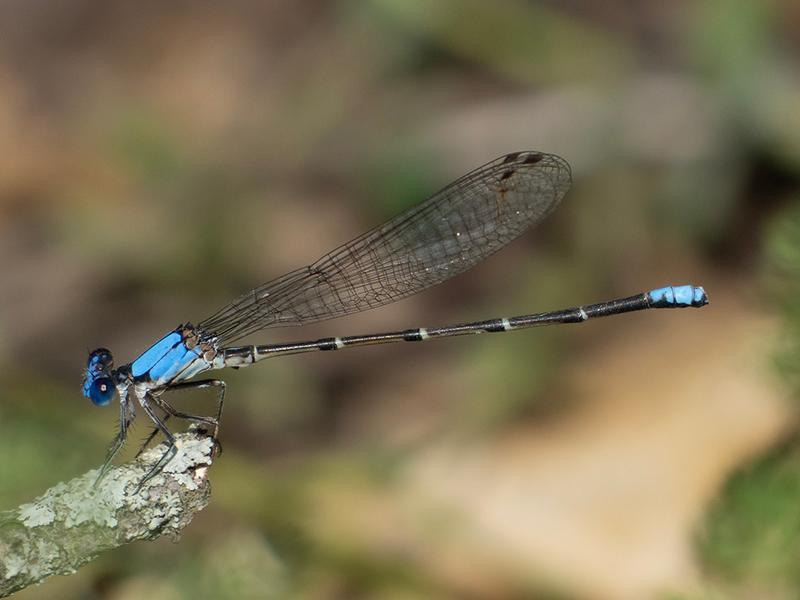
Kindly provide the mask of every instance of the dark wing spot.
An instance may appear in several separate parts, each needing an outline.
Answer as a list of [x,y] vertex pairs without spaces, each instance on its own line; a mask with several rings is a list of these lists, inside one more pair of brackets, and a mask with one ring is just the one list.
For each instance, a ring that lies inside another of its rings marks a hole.
[[523,161],[523,164],[534,164],[539,162],[543,159],[543,155],[539,153],[529,153]]
[[511,153],[505,156],[503,160],[503,164],[506,164],[514,161],[519,157],[521,153],[519,152],[514,152],[516,153]]
[[500,180],[503,181],[513,176],[516,171],[514,170],[510,170],[506,171],[501,175]]

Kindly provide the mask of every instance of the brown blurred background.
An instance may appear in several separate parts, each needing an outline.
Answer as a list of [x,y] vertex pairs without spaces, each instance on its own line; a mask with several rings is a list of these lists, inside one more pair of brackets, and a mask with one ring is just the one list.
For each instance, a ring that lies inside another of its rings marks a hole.
[[[249,339],[263,342],[419,326],[553,309],[626,295],[665,284],[702,283],[712,299],[707,309],[630,315],[593,323],[414,346],[389,346],[268,361],[256,368],[227,373],[228,399],[221,438],[226,451],[212,469],[213,501],[177,544],[138,544],[107,554],[75,574],[20,593],[18,598],[800,598],[800,453],[793,400],[800,386],[800,8],[793,0],[555,2],[440,0],[159,2],[7,0],[0,5],[0,505],[6,509],[101,462],[117,421],[115,409],[97,410],[79,392],[87,349],[107,345],[122,364],[181,321],[198,320],[251,287],[303,264],[419,200],[470,169],[509,151],[535,149],[561,154],[572,164],[575,183],[559,211],[543,225],[472,271],[434,290],[391,307],[303,330],[269,330]],[[183,407],[211,411],[213,394],[183,395]],[[147,430],[140,416],[129,453]]]

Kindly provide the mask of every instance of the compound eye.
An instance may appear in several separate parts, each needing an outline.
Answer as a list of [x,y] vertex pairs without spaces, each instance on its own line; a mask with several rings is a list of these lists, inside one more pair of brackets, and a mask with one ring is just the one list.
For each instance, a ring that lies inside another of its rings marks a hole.
[[112,380],[107,377],[101,377],[92,382],[89,396],[93,403],[98,406],[106,406],[112,399],[116,390]]
[[87,368],[91,371],[98,372],[103,370],[110,369],[113,365],[113,359],[111,354],[106,348],[99,348],[90,353],[87,364]]

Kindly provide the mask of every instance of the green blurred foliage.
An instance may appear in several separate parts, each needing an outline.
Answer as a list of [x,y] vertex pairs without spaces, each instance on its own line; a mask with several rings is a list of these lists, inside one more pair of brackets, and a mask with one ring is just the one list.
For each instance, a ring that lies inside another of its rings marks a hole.
[[777,361],[782,374],[794,389],[796,394],[800,399],[800,304],[798,300],[800,296],[800,198],[797,198],[792,206],[776,218],[768,235],[768,284],[782,317]]
[[[767,455],[748,465],[733,476],[726,486],[701,529],[699,546],[704,559],[715,574],[746,589],[759,589],[768,597],[797,597],[800,593],[800,514],[797,509],[800,504],[800,436],[796,433]],[[797,300],[800,293],[800,198],[773,219],[767,234],[767,257],[766,274],[767,286],[781,314],[780,345],[776,358],[781,373],[793,388],[795,397],[800,398],[800,311]],[[729,584],[731,591],[736,588]]]
[[[505,1],[499,6],[477,0],[449,0],[433,3],[416,0],[373,0],[369,4],[380,13],[391,27],[405,27],[416,35],[428,38],[438,47],[485,66],[491,71],[522,83],[554,83],[578,80],[610,81],[630,67],[631,51],[612,36],[586,23],[569,17],[544,5],[516,0]],[[582,51],[588,47],[592,52]]]
[[800,451],[796,442],[779,449],[740,472],[729,481],[702,529],[700,548],[704,559],[716,575],[731,582],[730,587],[762,589],[768,597],[796,597],[800,590],[800,577],[797,571],[797,564],[800,559],[800,518],[796,509],[800,496]]

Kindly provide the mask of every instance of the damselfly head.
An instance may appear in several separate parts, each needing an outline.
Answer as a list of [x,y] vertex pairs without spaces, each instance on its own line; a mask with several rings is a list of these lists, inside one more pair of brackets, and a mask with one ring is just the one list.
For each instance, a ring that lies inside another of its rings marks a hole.
[[99,348],[90,353],[87,363],[87,367],[84,378],[82,388],[84,396],[90,399],[95,405],[102,406],[109,404],[115,394],[116,390],[112,376],[113,362],[113,358],[109,350],[103,348]]

